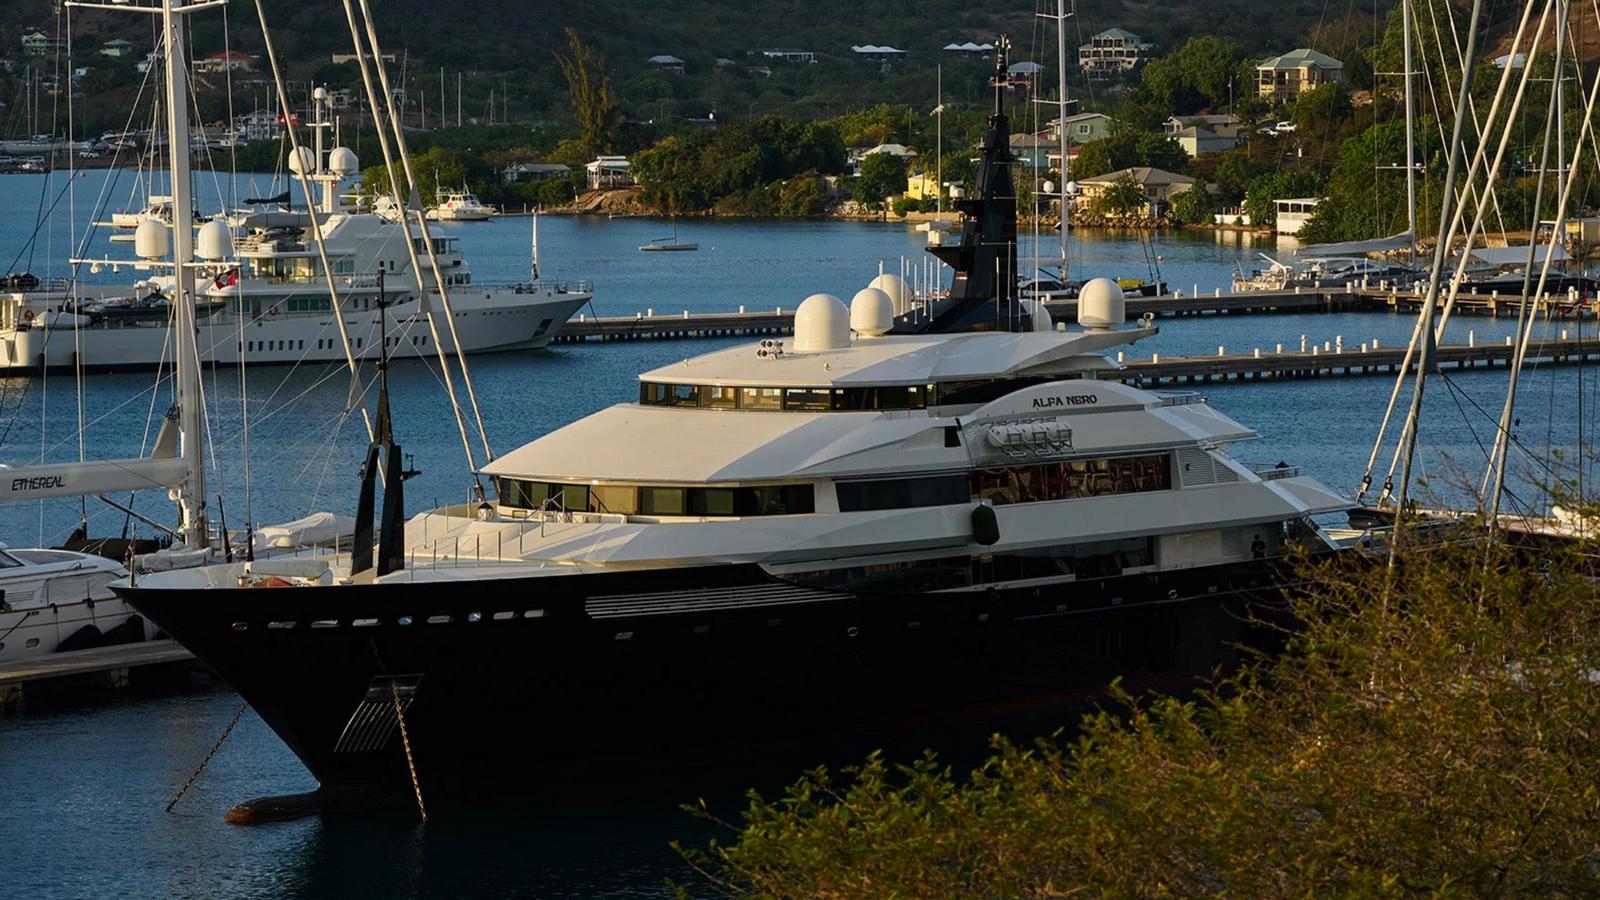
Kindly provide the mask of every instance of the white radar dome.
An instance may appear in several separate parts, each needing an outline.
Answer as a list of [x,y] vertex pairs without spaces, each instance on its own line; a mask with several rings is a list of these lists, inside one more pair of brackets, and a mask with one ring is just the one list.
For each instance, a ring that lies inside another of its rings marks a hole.
[[909,311],[911,306],[911,292],[904,279],[897,275],[886,273],[878,276],[869,283],[868,287],[882,290],[890,299],[893,306],[893,311],[896,316],[902,315]]
[[309,148],[301,146],[296,152],[291,152],[288,158],[288,165],[291,172],[296,175],[309,174],[315,171],[316,167],[315,153]]
[[332,172],[343,177],[349,177],[360,173],[360,169],[358,158],[352,150],[346,147],[336,147],[331,151],[328,161],[328,168]]
[[1078,324],[1093,330],[1106,330],[1123,324],[1126,320],[1124,291],[1114,280],[1107,278],[1097,278],[1089,281],[1078,291]]
[[137,225],[134,236],[135,252],[141,259],[152,260],[161,259],[167,256],[169,243],[168,227],[154,218],[144,218]]
[[1080,193],[1080,185],[1075,181],[1067,181],[1063,187],[1064,193],[1070,196],[1074,196]]
[[806,298],[796,310],[794,320],[794,351],[798,353],[814,353],[847,348],[850,342],[850,311],[839,298],[828,294],[815,294]]
[[233,255],[232,238],[230,230],[224,220],[212,219],[204,224],[198,231],[196,246],[196,254],[200,259],[208,261],[219,261],[227,259]]
[[862,335],[874,337],[888,333],[893,327],[894,312],[892,299],[881,289],[870,287],[857,292],[850,303],[850,326],[852,330]]

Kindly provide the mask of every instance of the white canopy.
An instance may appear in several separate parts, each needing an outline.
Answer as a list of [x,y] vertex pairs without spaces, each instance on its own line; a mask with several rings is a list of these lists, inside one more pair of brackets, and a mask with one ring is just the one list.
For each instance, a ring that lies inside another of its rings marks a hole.
[[[1501,248],[1474,248],[1469,252],[1469,256],[1487,264],[1497,266],[1526,265],[1529,258],[1529,245],[1520,245]],[[1534,246],[1532,259],[1536,265],[1542,265],[1548,254],[1555,262],[1566,261],[1568,256],[1564,248],[1558,244],[1552,248],[1546,244]]]
[[1310,257],[1351,256],[1402,249],[1412,244],[1412,233],[1408,230],[1388,237],[1368,240],[1306,245],[1296,250],[1296,255]]

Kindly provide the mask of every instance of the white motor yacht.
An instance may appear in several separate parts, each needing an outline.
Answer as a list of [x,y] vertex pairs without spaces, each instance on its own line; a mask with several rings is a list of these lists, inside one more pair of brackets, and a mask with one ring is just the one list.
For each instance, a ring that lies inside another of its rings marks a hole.
[[493,208],[482,203],[476,195],[464,189],[459,191],[441,192],[436,204],[426,211],[426,217],[431,220],[446,222],[473,221],[484,221],[493,217],[497,212]]
[[110,589],[111,582],[127,577],[127,570],[119,563],[100,556],[64,550],[42,549],[9,549],[0,544],[0,664],[51,654],[105,645],[143,641],[153,636],[153,628]]

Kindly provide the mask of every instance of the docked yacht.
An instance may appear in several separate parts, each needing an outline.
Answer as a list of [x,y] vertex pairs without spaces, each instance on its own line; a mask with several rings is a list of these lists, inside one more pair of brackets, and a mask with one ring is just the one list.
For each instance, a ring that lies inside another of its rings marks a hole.
[[430,207],[425,213],[428,220],[450,222],[469,221],[485,221],[497,214],[493,207],[483,204],[475,194],[464,189],[460,191],[442,192],[434,206]]
[[[198,286],[196,301],[202,359],[223,364],[282,364],[345,361],[345,351],[331,301],[336,292],[355,358],[377,358],[379,296],[388,304],[390,356],[421,359],[438,355],[427,313],[440,307],[438,278],[425,262],[422,277],[427,289],[419,292],[411,260],[425,257],[422,237],[407,238],[406,225],[368,210],[359,197],[341,188],[361,171],[355,154],[344,146],[322,152],[327,99],[318,97],[317,148],[290,160],[321,188],[317,202],[308,210],[258,212],[205,223],[197,237],[204,246],[209,229],[214,258],[233,259],[238,265]],[[168,274],[142,280],[131,289],[32,283],[25,289],[0,287],[0,374],[37,374],[41,369],[88,372],[151,369],[171,364],[170,319],[172,280]],[[561,326],[593,297],[586,283],[535,282],[491,285],[477,282],[461,251],[460,239],[431,229],[429,233],[455,319],[437,338],[452,353],[456,339],[467,353],[529,350],[547,346]],[[151,198],[164,203],[164,216],[142,216],[140,224],[171,226],[171,198]],[[78,260],[93,272],[112,267],[111,260]],[[314,241],[313,216],[322,233],[322,248]]]
[[154,635],[153,628],[109,588],[111,583],[128,575],[121,564],[99,556],[65,550],[41,549],[9,549],[0,544],[0,663],[105,645],[145,641]]
[[[975,197],[963,204],[962,242],[932,249],[955,272],[948,293],[919,303],[904,290],[863,289],[849,302],[814,294],[796,308],[794,338],[720,350],[641,374],[637,401],[613,405],[480,466],[494,495],[404,519],[397,448],[383,427],[368,455],[352,551],[143,574],[116,590],[230,681],[328,789],[390,789],[406,783],[401,728],[424,781],[601,752],[663,754],[716,742],[785,738],[1103,686],[1120,675],[1208,671],[1245,632],[1240,606],[1281,592],[1283,554],[1294,544],[1321,551],[1332,546],[1311,518],[1350,504],[1290,467],[1256,470],[1228,452],[1255,433],[1193,396],[1153,393],[1120,384],[1108,352],[1157,333],[1151,322],[1124,330],[1122,292],[1107,280],[1084,287],[1078,332],[1055,328],[1044,308],[1015,295],[1016,224],[1001,60]],[[375,471],[389,472],[374,541]],[[380,391],[379,422],[389,423],[386,392]]]

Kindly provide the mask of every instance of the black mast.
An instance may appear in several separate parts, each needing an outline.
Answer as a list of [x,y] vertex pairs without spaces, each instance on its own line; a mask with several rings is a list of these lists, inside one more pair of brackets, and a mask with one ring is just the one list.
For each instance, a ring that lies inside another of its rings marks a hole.
[[1017,204],[1012,172],[1013,157],[1009,149],[1010,131],[1003,104],[1007,85],[1007,39],[1001,38],[997,46],[995,72],[991,82],[994,92],[994,110],[989,119],[976,176],[975,195],[958,200],[954,206],[962,215],[962,231],[960,244],[927,248],[941,261],[956,270],[948,296],[934,301],[929,309],[897,317],[894,333],[1031,330],[1031,319],[1017,301]]
[[351,572],[353,576],[373,568],[373,521],[377,468],[381,459],[384,469],[384,493],[382,514],[378,525],[376,575],[381,576],[404,569],[403,531],[404,513],[403,481],[419,473],[414,470],[402,470],[401,447],[394,442],[388,390],[387,297],[384,291],[385,271],[380,264],[376,304],[379,310],[380,329],[379,386],[375,432],[361,471],[362,482],[358,502]]

